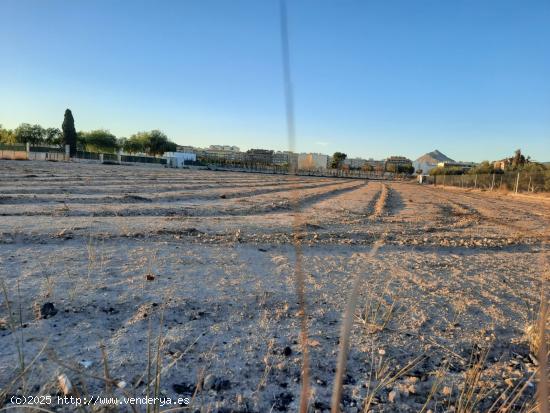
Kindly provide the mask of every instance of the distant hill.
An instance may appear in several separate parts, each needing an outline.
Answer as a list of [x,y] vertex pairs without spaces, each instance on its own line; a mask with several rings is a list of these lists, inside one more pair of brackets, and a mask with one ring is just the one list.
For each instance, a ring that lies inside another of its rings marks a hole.
[[417,159],[416,160],[415,162],[422,163],[436,164],[440,162],[455,162],[454,160],[448,157],[437,149],[433,151],[425,154]]
[[454,160],[448,157],[436,149],[436,150],[425,154],[414,161],[413,164],[415,171],[422,170],[423,173],[428,173],[432,169],[437,166],[438,162],[455,162]]

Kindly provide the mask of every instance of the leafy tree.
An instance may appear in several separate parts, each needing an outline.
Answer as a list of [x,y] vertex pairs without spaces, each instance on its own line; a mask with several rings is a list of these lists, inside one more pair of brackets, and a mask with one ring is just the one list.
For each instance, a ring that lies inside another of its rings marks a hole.
[[495,173],[496,174],[500,174],[504,172],[499,168],[494,169],[494,164],[489,162],[490,161],[483,161],[478,165],[472,168],[468,171],[468,174],[491,174]]
[[159,155],[169,151],[175,151],[177,146],[176,144],[170,141],[164,133],[158,130],[153,130],[149,132],[139,132],[133,135],[128,139],[125,142],[123,147],[126,152],[135,153],[143,152],[152,155]]
[[335,152],[332,157],[331,163],[330,167],[335,169],[340,168],[347,157],[348,156],[344,153],[339,152]]
[[147,132],[138,132],[130,137],[124,144],[123,148],[125,152],[132,153],[132,154],[137,153],[144,153],[147,151],[148,141],[149,141]]
[[45,137],[44,139],[46,144],[51,145],[61,145],[62,143],[62,131],[58,128],[47,128],[45,131]]
[[118,143],[115,135],[111,134],[108,130],[100,129],[87,132],[82,134],[82,140],[85,147],[87,151],[103,152],[114,153],[118,148]]
[[462,168],[458,167],[437,167],[430,170],[429,175],[433,176],[438,175],[461,175],[465,172]]
[[391,163],[391,162],[386,164],[386,170],[387,172],[398,173],[403,173],[412,174],[414,171],[414,167],[410,164],[401,164]]
[[161,155],[165,152],[174,151],[176,150],[176,144],[168,140],[167,136],[162,132],[158,130],[154,130],[149,133],[149,142],[148,153],[155,155]]
[[8,129],[4,129],[1,124],[0,127],[0,143],[2,143],[12,145],[16,143],[16,138],[14,133],[13,130]]
[[544,165],[544,164],[536,162],[530,162],[525,164],[521,170],[522,172],[535,173],[540,173],[544,172],[549,169]]
[[517,169],[523,167],[527,161],[528,162],[530,161],[529,160],[525,158],[525,156],[521,153],[521,149],[517,149],[514,155],[511,159],[511,164],[513,169]]
[[32,145],[36,145],[44,142],[45,134],[45,130],[39,124],[31,125],[27,123],[22,123],[19,127],[15,129],[14,133],[16,141],[20,143],[29,143]]
[[77,134],[77,150],[81,150],[83,151],[85,150],[86,140],[86,132],[82,131],[78,131]]
[[77,133],[75,128],[74,119],[72,113],[70,109],[66,109],[64,116],[64,120],[62,125],[63,137],[63,145],[70,145],[70,156],[75,156],[77,148]]
[[119,137],[121,138],[117,138],[117,145],[119,149],[123,149],[126,144],[128,140],[126,137]]
[[414,167],[410,164],[406,164],[408,165],[400,164],[402,165],[397,165],[397,172],[399,173],[403,173],[410,174],[414,173]]

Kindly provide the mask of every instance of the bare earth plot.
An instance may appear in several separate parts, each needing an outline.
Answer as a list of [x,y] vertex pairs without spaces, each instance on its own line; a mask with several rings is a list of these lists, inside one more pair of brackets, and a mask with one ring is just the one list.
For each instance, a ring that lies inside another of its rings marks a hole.
[[[82,394],[105,395],[104,364],[100,346],[104,346],[110,377],[128,383],[123,390],[113,390],[115,395],[146,395],[148,351],[154,360],[160,334],[161,394],[169,397],[194,395],[190,411],[235,412],[296,411],[299,400],[301,355],[294,277],[295,253],[292,234],[295,200],[300,200],[308,318],[312,388],[311,411],[328,411],[335,368],[342,314],[354,278],[362,277],[359,306],[354,322],[342,404],[345,412],[370,411],[457,411],[470,387],[474,412],[511,404],[509,411],[519,411],[532,401],[536,385],[527,382],[537,366],[524,331],[536,320],[549,238],[550,204],[544,200],[440,189],[405,183],[178,170],[132,166],[0,161],[0,277],[4,282],[8,300],[0,298],[0,387],[4,396],[58,394],[57,376],[64,372]],[[57,312],[45,318],[39,309],[52,302]],[[375,257],[368,256],[374,242],[381,239],[385,242]],[[24,380],[18,379],[21,356],[28,367]],[[506,399],[519,386],[525,389],[517,400]],[[480,372],[480,380],[468,388],[472,371]],[[74,407],[48,406],[53,411],[74,411]],[[118,411],[131,411],[129,406],[119,406]]]

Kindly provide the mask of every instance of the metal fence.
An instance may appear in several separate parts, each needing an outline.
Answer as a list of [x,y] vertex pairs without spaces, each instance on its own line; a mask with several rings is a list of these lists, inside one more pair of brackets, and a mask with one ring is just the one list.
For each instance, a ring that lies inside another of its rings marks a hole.
[[118,156],[117,154],[109,153],[104,153],[103,156],[104,161],[118,161]]
[[17,145],[4,145],[0,144],[0,159],[13,160],[25,160],[29,157],[26,151],[26,147],[22,147]]
[[100,154],[95,152],[81,151],[77,151],[76,154],[76,158],[88,160],[100,160]]
[[49,146],[39,145],[33,146],[32,144],[29,148],[30,152],[52,153],[60,153],[65,154],[65,150],[63,147],[57,146]]
[[[412,179],[410,175],[399,173],[356,170],[332,169],[320,169],[318,170],[300,170],[296,171],[296,175],[303,176],[332,177],[348,178],[371,179],[404,180]],[[229,171],[274,174],[290,174],[295,172],[290,172],[288,166],[283,166],[259,164],[252,164],[236,166],[227,164],[219,165],[211,163],[207,165],[209,169],[224,171]],[[189,164],[186,161],[186,166]]]
[[466,188],[520,192],[544,192],[550,191],[550,170],[544,171],[531,171],[507,172],[499,174],[474,174],[452,175],[435,175],[433,178],[434,185],[451,186]]
[[167,160],[163,158],[151,157],[147,156],[127,155],[121,155],[121,161],[124,162],[132,162],[143,163],[158,164],[165,165],[167,162]]
[[24,144],[8,144],[0,143],[0,150],[13,151],[26,151],[26,145]]

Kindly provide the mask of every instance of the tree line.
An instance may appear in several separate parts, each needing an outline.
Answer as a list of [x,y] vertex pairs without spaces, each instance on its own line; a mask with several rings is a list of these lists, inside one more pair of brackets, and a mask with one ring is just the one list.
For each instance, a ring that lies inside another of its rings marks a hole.
[[64,145],[71,145],[71,155],[75,154],[76,150],[95,152],[114,153],[122,149],[124,152],[133,154],[142,153],[154,156],[176,150],[176,144],[170,140],[161,130],[155,130],[138,132],[128,137],[117,137],[106,129],[97,129],[89,131],[80,131],[76,132],[71,111],[67,109],[61,129],[52,127],[45,128],[38,124],[21,123],[16,129],[7,129],[0,126],[0,143],[11,145],[18,144],[29,144],[35,146],[43,145],[64,147]]
[[503,174],[506,172],[522,171],[527,172],[544,172],[550,169],[548,166],[531,160],[530,156],[525,157],[522,153],[520,149],[515,151],[513,156],[497,162],[504,162],[504,169],[495,166],[495,162],[484,161],[474,167],[467,170],[461,167],[451,166],[453,167],[437,167],[429,171],[429,175],[459,175],[468,174],[472,175],[493,174]]

